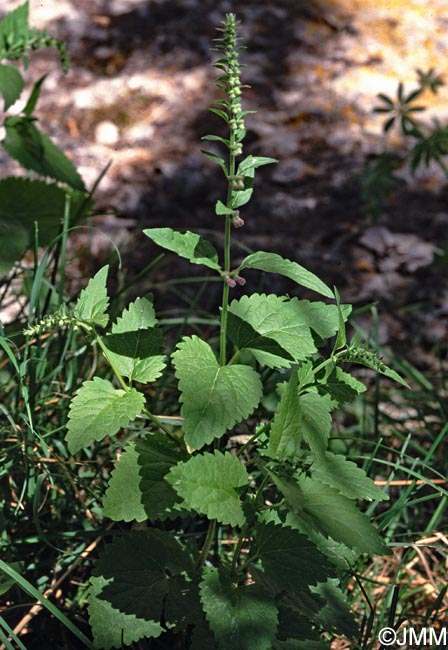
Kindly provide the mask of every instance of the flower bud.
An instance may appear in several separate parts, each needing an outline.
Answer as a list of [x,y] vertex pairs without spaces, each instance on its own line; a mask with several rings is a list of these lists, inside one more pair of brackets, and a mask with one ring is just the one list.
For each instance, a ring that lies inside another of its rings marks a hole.
[[236,282],[234,279],[227,276],[224,279],[224,280],[228,286],[232,288],[236,287]]
[[238,285],[243,286],[246,284],[246,279],[238,275],[234,278]]

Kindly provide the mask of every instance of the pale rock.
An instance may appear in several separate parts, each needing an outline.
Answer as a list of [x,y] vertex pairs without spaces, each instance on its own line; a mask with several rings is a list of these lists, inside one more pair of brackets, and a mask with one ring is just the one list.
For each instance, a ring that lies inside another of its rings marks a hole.
[[118,127],[110,120],[104,120],[97,125],[95,129],[95,141],[100,144],[105,145],[115,145],[119,140],[120,136]]

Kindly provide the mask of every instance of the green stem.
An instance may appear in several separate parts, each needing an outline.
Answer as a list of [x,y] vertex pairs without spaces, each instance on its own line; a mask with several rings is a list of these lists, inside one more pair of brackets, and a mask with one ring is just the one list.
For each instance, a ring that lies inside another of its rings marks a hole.
[[204,544],[197,562],[196,567],[196,571],[200,570],[204,564],[206,560],[212,544],[214,539],[216,528],[216,520],[211,520],[209,526]]
[[[222,302],[221,315],[220,346],[220,365],[226,365],[227,320],[229,295],[229,286],[224,278]],[[233,196],[232,179],[235,174],[235,156],[232,150],[235,145],[235,140],[234,131],[231,129],[230,136],[229,174],[228,184],[227,199],[226,203],[227,207],[231,208]],[[231,229],[232,221],[230,215],[225,215],[225,235],[224,258],[224,273],[230,272],[231,254],[230,246],[231,244]]]
[[236,455],[240,457],[249,446],[261,435],[265,432],[270,425],[270,421],[262,427],[254,434],[251,437],[238,451]]

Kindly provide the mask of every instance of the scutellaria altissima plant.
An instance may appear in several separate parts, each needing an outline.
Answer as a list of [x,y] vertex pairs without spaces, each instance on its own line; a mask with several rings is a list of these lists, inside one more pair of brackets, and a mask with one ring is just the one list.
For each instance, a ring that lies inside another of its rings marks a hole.
[[[231,257],[231,230],[245,225],[239,210],[251,199],[256,168],[276,161],[268,157],[242,156],[247,112],[242,107],[237,20],[229,13],[217,43],[220,99],[211,110],[227,124],[228,138],[209,135],[203,139],[223,145],[226,156],[203,152],[221,168],[227,185],[226,198],[216,203],[216,215],[224,220],[225,242],[222,263],[213,245],[193,232],[179,232],[169,228],[153,228],[143,231],[157,245],[220,275],[223,286],[218,351],[197,335],[182,337],[171,357],[179,392],[179,417],[169,418],[151,411],[146,389],[168,372],[163,339],[151,297],[141,297],[132,302],[108,329],[107,265],[91,279],[72,309],[59,312],[31,328],[26,334],[34,336],[54,327],[78,327],[99,347],[115,376],[115,382],[96,376],[82,384],[70,406],[67,441],[72,454],[131,425],[138,433],[125,447],[112,472],[104,503],[103,516],[117,522],[139,522],[130,530],[114,533],[98,557],[90,582],[88,604],[95,648],[118,648],[145,638],[168,637],[167,647],[255,650],[328,648],[331,635],[357,636],[356,624],[338,587],[339,578],[348,572],[358,554],[383,554],[389,551],[379,532],[357,505],[357,500],[381,501],[388,498],[358,465],[331,451],[332,412],[364,391],[366,387],[346,370],[346,364],[359,363],[400,381],[399,376],[358,341],[346,342],[345,325],[352,307],[340,304],[338,294],[305,268],[272,252],[256,251],[235,266]],[[282,295],[253,293],[231,300],[230,292],[243,283],[246,268],[280,274],[330,300],[331,304]],[[266,369],[278,376],[278,406],[273,417],[261,406]],[[325,357],[318,351],[331,340],[331,352]]]

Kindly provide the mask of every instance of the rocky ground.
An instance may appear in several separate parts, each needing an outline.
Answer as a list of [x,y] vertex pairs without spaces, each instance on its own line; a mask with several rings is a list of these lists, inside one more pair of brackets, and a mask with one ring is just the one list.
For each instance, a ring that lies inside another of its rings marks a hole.
[[[406,164],[395,171],[401,182],[373,220],[366,207],[359,176],[368,157],[389,148],[405,151],[406,144],[396,130],[383,135],[381,117],[372,113],[379,91],[394,96],[399,79],[409,91],[415,86],[415,69],[435,68],[444,75],[448,48],[448,2],[444,0],[308,0],[247,1],[217,0],[30,0],[32,25],[46,28],[67,42],[71,57],[70,72],[64,76],[58,68],[54,51],[34,54],[27,76],[29,84],[50,70],[38,110],[41,128],[54,138],[73,160],[90,187],[110,159],[113,163],[98,191],[96,229],[79,231],[73,238],[78,260],[73,268],[73,277],[91,271],[112,251],[108,236],[121,246],[129,273],[136,273],[158,253],[140,233],[143,227],[167,226],[200,229],[219,244],[222,225],[214,215],[213,204],[225,192],[219,173],[200,153],[200,136],[220,130],[220,121],[206,110],[214,98],[211,40],[226,11],[237,12],[246,46],[244,75],[251,88],[246,94],[245,107],[259,111],[248,119],[247,153],[277,157],[279,165],[260,169],[253,203],[244,212],[246,226],[234,235],[246,247],[276,251],[309,267],[328,283],[337,285],[344,299],[360,305],[375,301],[380,309],[380,339],[421,367],[434,369],[445,355],[448,323],[448,237],[447,178],[437,167],[421,168],[414,176]],[[429,119],[448,120],[448,85],[436,95],[424,95]],[[171,269],[165,265],[142,283],[141,291],[166,278],[191,272],[170,258]],[[1,153],[2,176],[19,170]],[[273,277],[264,288],[297,291]],[[21,4],[21,0],[2,0],[0,14]],[[17,102],[8,112],[15,113],[21,108]],[[235,259],[242,254],[240,246],[234,248]]]

